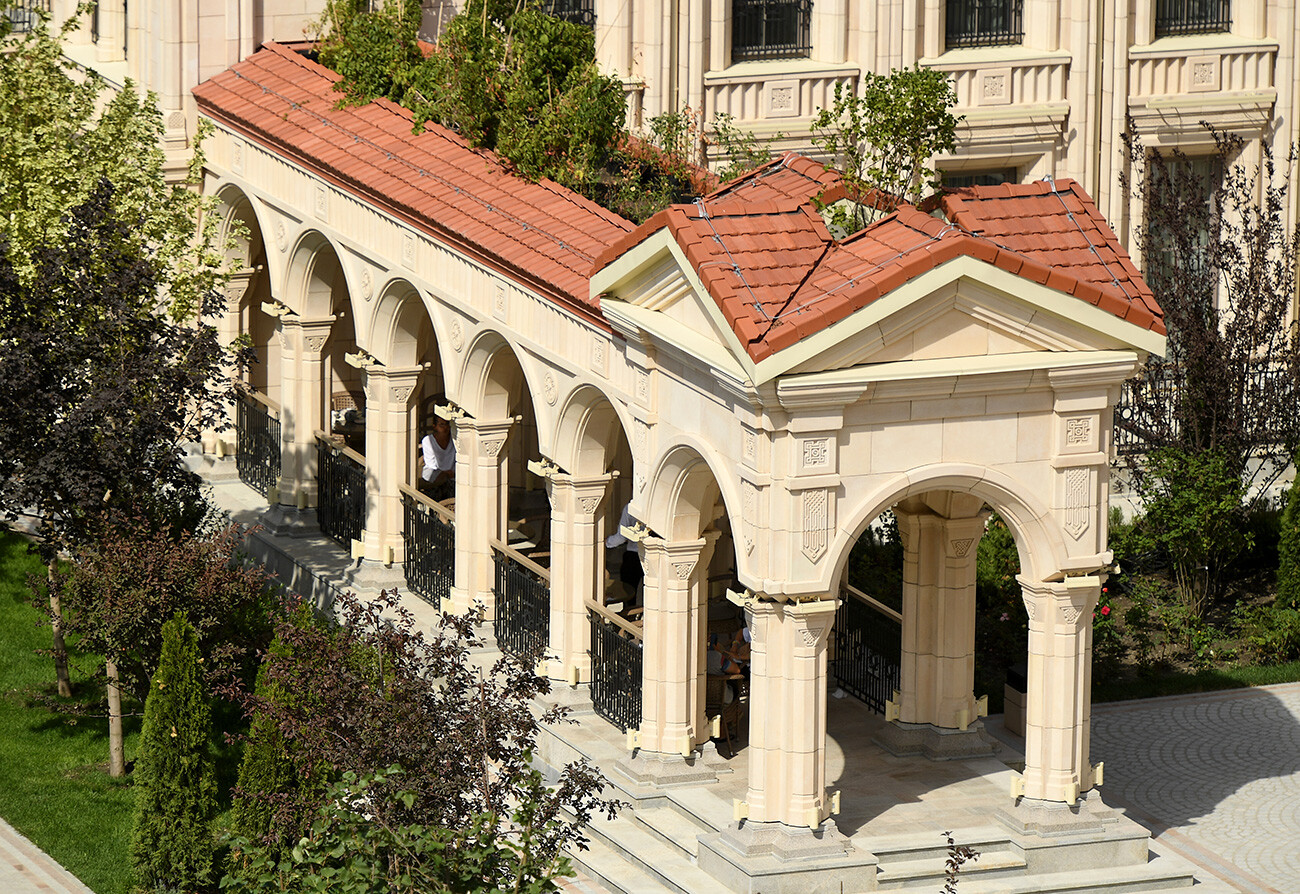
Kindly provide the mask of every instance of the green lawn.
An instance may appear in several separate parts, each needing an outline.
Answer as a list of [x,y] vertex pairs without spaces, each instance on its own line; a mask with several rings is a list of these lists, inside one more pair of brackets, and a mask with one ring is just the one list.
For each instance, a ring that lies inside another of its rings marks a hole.
[[[107,774],[107,720],[85,717],[74,722],[32,702],[32,695],[53,692],[53,665],[50,658],[36,654],[35,650],[49,647],[49,628],[39,625],[40,615],[31,605],[25,582],[28,574],[44,574],[41,561],[26,552],[26,541],[4,533],[0,537],[0,711],[0,815],[99,894],[126,894],[130,887],[129,844],[135,795],[127,782],[110,780]],[[84,655],[73,654],[73,683],[93,666],[93,660]],[[135,753],[137,725],[128,727],[127,760]],[[102,698],[102,693],[86,693],[91,702]]]
[[1294,682],[1300,679],[1300,662],[1290,662],[1285,664],[1262,666],[1251,666],[1209,669],[1193,673],[1171,673],[1149,677],[1144,677],[1112,683],[1094,680],[1093,702],[1117,701]]

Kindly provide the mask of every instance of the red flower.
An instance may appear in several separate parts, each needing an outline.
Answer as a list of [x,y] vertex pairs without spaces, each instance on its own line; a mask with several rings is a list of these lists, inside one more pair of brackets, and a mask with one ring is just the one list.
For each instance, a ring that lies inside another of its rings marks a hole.
[[1100,609],[1103,616],[1107,616],[1110,614],[1111,610],[1109,606],[1104,606]]

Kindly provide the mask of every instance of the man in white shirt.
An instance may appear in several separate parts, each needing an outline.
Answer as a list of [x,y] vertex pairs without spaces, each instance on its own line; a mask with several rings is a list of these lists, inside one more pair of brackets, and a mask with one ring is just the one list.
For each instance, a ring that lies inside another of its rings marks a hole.
[[420,444],[423,458],[420,489],[429,494],[436,500],[444,500],[454,495],[454,476],[456,460],[455,444],[452,438],[449,421],[440,417],[435,417],[432,432],[424,436]]

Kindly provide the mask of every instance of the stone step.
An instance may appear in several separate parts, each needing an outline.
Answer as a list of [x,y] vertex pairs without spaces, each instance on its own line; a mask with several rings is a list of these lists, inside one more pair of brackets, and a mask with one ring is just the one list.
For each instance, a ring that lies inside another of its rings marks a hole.
[[[927,857],[909,860],[892,860],[887,863],[881,860],[877,877],[878,890],[903,890],[914,889],[919,885],[927,890],[940,890],[945,876],[946,855],[942,857]],[[966,863],[961,869],[960,875],[963,893],[967,888],[967,884],[976,879],[1011,879],[1025,876],[1027,863],[1022,857],[1010,852],[981,852],[977,860]]]
[[963,894],[1136,894],[1142,892],[1166,894],[1191,888],[1194,883],[1192,867],[1185,862],[1158,857],[1145,864],[1095,869],[1089,869],[1027,875],[1012,879],[986,879],[969,877],[964,868],[959,878],[959,891]]
[[686,814],[677,806],[672,804],[660,806],[639,807],[630,812],[633,820],[662,841],[681,850],[684,854],[693,859],[698,856],[698,836],[716,831],[711,827],[697,818]]
[[634,818],[634,811],[628,808],[612,821],[602,817],[593,819],[587,830],[592,841],[589,851],[573,855],[585,872],[612,890],[629,894],[662,894],[666,891],[681,894],[698,894],[720,890],[719,883],[698,867],[677,842],[670,843],[650,831]]

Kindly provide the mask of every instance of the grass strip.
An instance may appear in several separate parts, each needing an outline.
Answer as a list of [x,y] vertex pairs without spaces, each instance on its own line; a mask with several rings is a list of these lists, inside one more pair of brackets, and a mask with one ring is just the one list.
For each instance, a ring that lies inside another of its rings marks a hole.
[[1277,665],[1232,667],[1208,669],[1192,673],[1173,673],[1110,681],[1094,681],[1093,702],[1110,702],[1268,685],[1300,681],[1300,661]]
[[[70,718],[58,715],[32,700],[34,695],[53,693],[53,661],[35,651],[50,646],[50,631],[33,605],[26,582],[29,575],[44,576],[44,566],[19,536],[0,533],[0,654],[5,658],[0,664],[0,816],[99,894],[127,894],[130,888],[129,845],[135,797],[128,780],[111,780],[107,774],[107,720],[101,717]],[[78,668],[84,673],[99,665],[96,657],[72,652],[73,686],[78,686]],[[134,755],[137,724],[128,728],[127,755]],[[103,691],[80,693],[80,700],[97,706]]]

